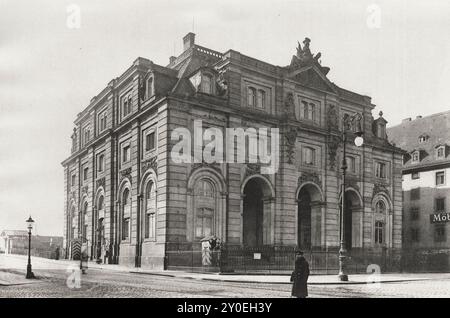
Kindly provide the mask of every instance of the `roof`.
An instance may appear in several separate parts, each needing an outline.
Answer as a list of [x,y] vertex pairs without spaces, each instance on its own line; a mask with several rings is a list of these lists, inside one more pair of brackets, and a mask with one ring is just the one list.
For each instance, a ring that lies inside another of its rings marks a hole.
[[28,236],[28,231],[24,230],[3,230],[0,235],[1,236]]
[[[450,162],[450,156],[447,152],[445,155],[445,159],[437,159],[435,155],[435,149],[437,145],[450,144],[450,111],[448,111],[424,117],[419,116],[413,120],[407,119],[400,124],[387,129],[388,140],[409,153],[415,150],[421,150],[421,160],[419,163],[413,164],[409,160],[405,162],[405,167],[428,165],[434,163]],[[420,142],[418,137],[425,135],[429,137],[426,141]]]

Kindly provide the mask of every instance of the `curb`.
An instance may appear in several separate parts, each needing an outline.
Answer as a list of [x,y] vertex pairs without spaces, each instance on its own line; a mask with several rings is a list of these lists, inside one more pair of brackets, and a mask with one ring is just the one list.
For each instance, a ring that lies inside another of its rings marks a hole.
[[[226,279],[210,278],[190,276],[186,276],[170,274],[160,273],[156,273],[137,271],[129,271],[129,273],[145,275],[149,275],[158,276],[188,279],[208,281],[221,282],[241,283],[264,284],[276,284],[291,285],[291,282],[277,282],[271,281],[267,282],[254,280],[248,280]],[[336,282],[309,282],[308,285],[363,285],[379,283],[398,283],[414,281],[424,281],[431,280],[428,278],[421,278],[419,279],[414,279],[392,280],[386,280],[377,282],[373,281],[369,282],[363,281],[358,281]]]

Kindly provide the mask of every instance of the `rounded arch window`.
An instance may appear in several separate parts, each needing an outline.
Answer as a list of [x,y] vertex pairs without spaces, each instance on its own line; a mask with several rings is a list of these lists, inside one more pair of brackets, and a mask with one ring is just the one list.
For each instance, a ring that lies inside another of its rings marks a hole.
[[214,197],[214,188],[210,181],[209,181],[205,179],[201,179],[197,184],[195,188],[196,189],[195,193],[197,196],[208,197]]
[[195,237],[199,240],[203,238],[214,234],[214,221],[216,209],[215,188],[213,184],[209,179],[204,178],[197,181],[195,185],[195,206],[196,204],[195,213]]
[[376,213],[383,214],[387,213],[386,212],[386,205],[384,201],[382,200],[378,200],[380,201],[377,201],[375,209],[376,211]]
[[105,196],[101,195],[98,201],[97,208],[100,211],[104,209],[104,197]]

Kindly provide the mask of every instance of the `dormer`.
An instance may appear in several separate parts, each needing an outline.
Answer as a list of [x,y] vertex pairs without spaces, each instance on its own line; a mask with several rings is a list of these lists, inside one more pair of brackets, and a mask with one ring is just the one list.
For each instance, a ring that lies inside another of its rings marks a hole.
[[383,118],[383,113],[381,110],[379,113],[379,118],[373,121],[372,128],[373,134],[378,138],[386,140],[387,139],[386,128],[387,121]]
[[411,163],[418,163],[424,158],[426,154],[424,150],[422,149],[413,149],[410,153],[411,159]]
[[435,148],[435,153],[436,159],[445,159],[447,155],[447,144],[438,144]]
[[217,93],[216,83],[218,76],[217,71],[210,67],[203,67],[198,70],[191,76],[189,78],[196,91],[202,93],[210,95],[216,95]]
[[419,143],[424,143],[428,141],[429,140],[429,136],[427,134],[423,134],[419,136]]

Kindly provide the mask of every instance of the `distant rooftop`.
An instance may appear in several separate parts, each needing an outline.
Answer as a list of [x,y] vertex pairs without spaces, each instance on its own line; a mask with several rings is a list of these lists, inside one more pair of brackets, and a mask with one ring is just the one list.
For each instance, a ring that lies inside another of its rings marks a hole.
[[[424,152],[424,156],[420,163],[421,164],[428,164],[436,162],[435,151],[435,147],[439,145],[450,145],[450,111],[446,111],[423,117],[424,116],[416,116],[415,119],[409,118],[404,119],[400,124],[387,129],[388,139],[397,146],[408,152],[412,152],[414,150],[421,150]],[[446,159],[449,159],[447,155]]]

